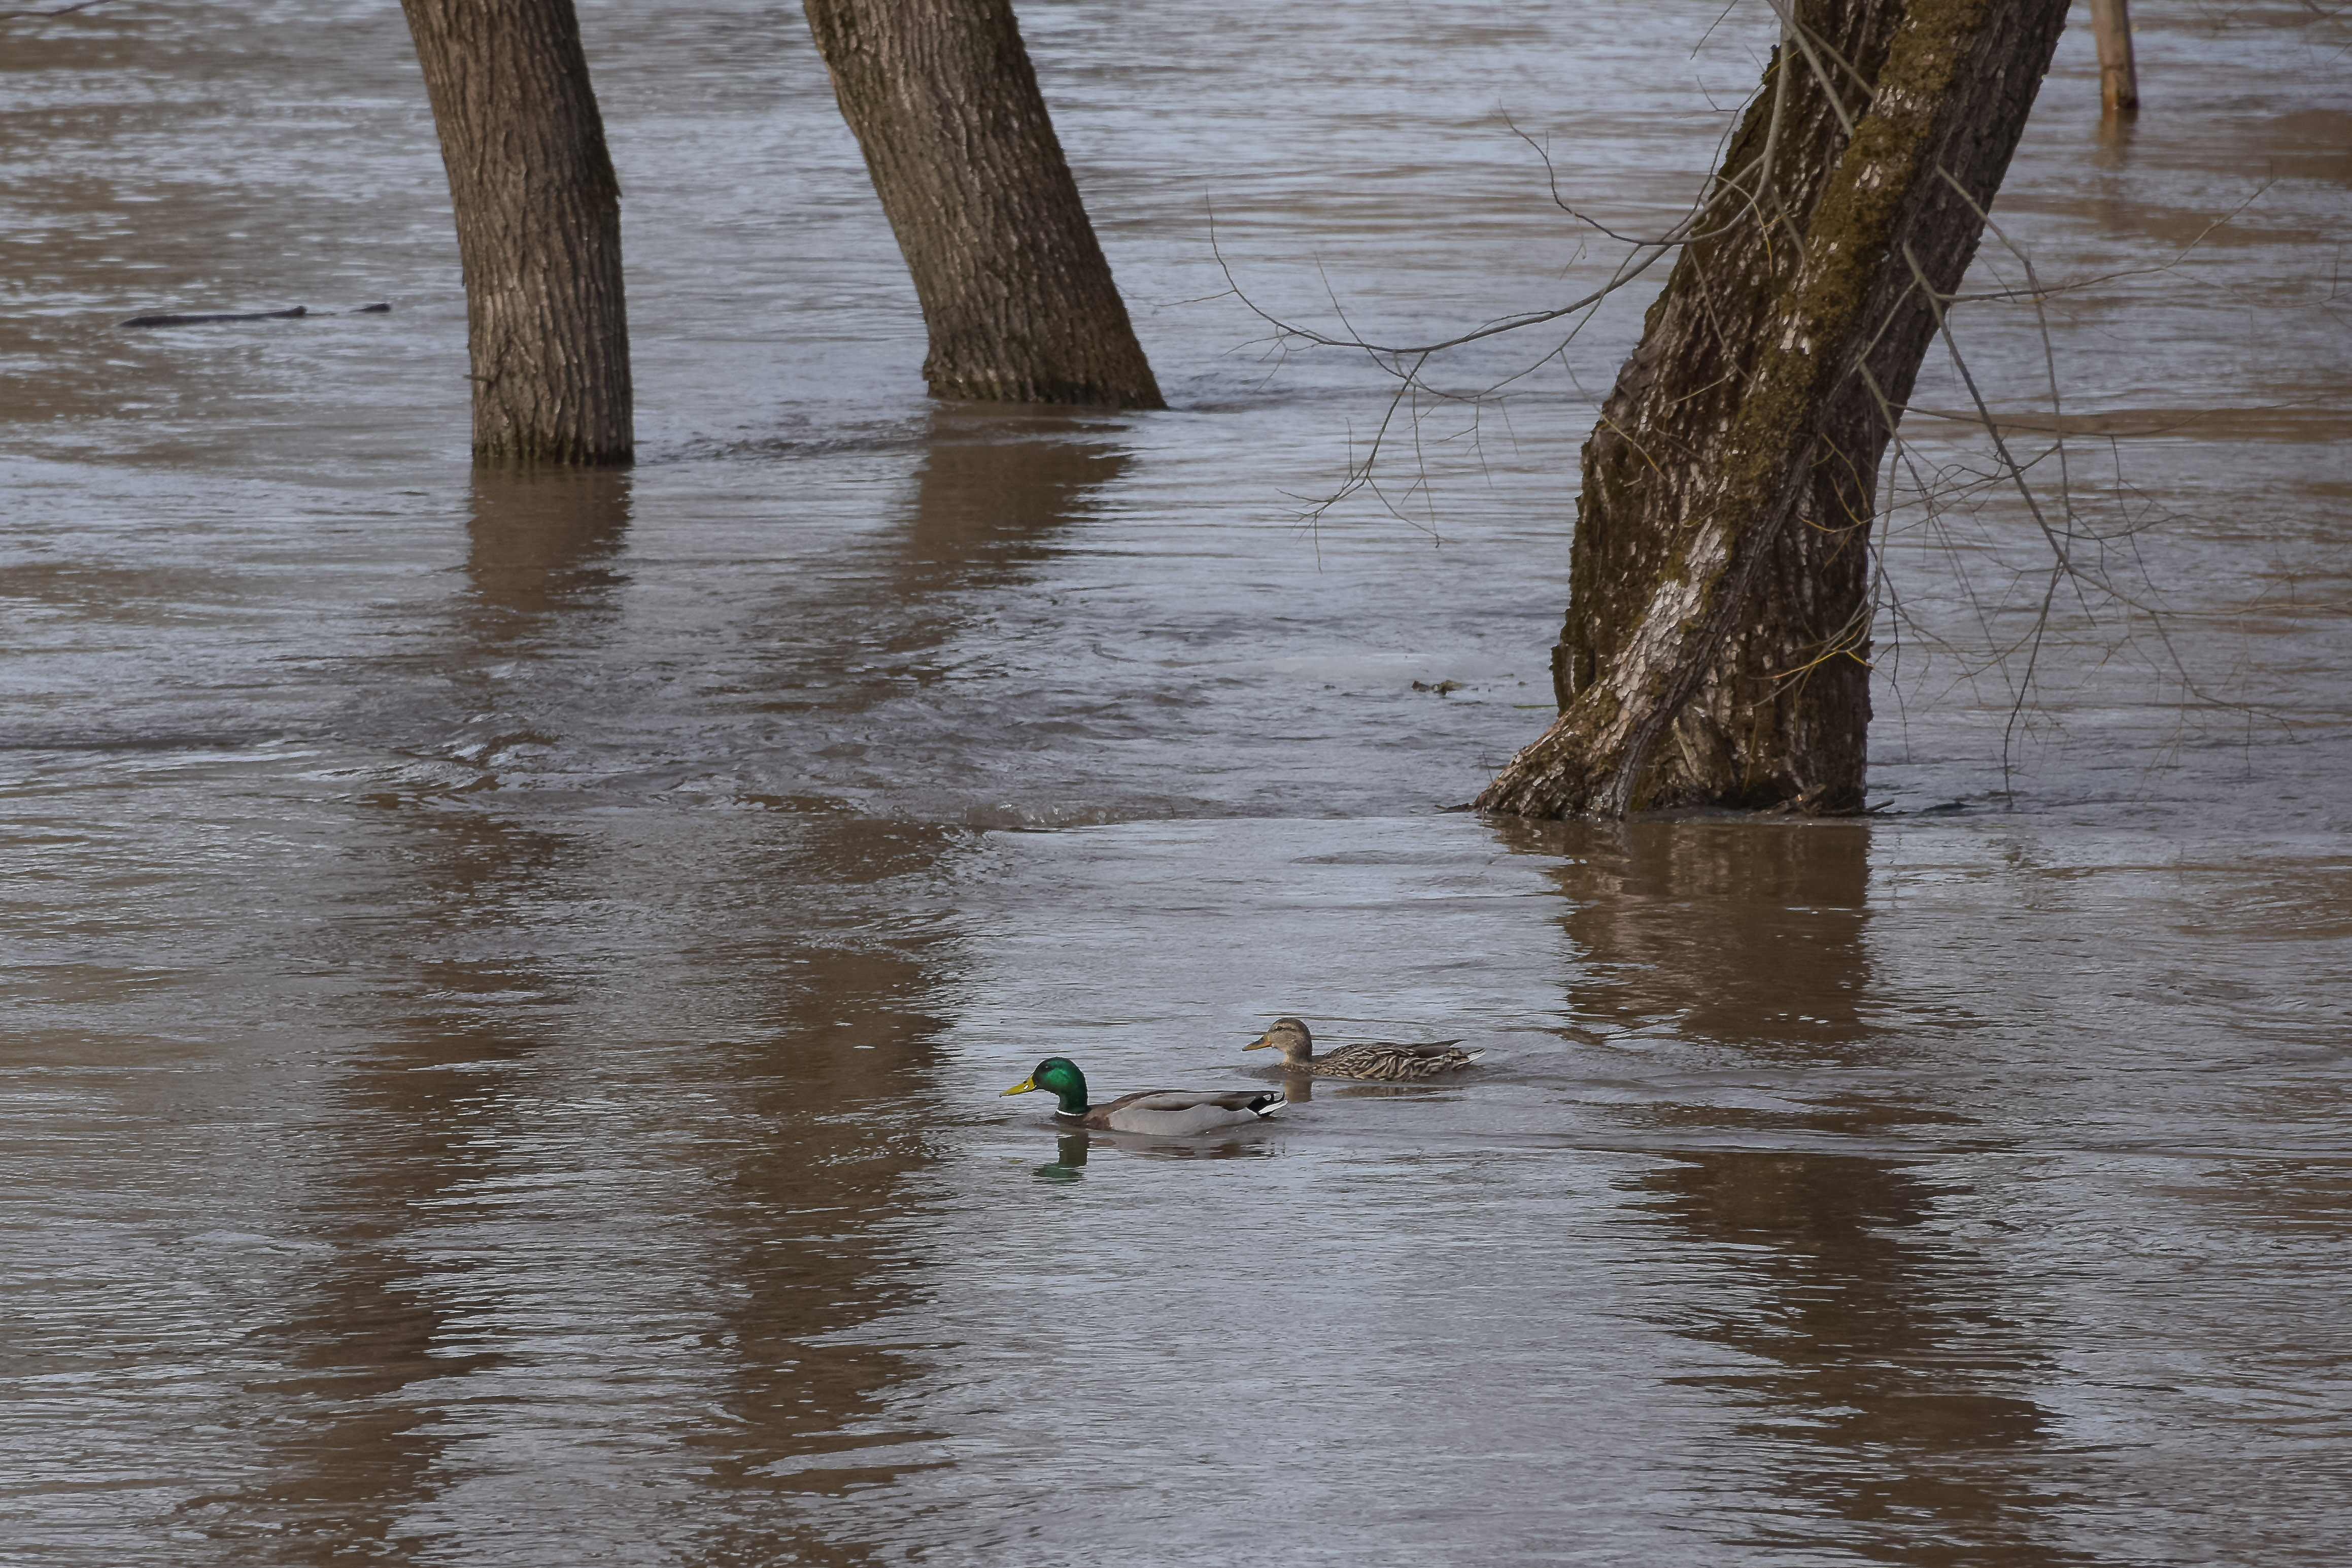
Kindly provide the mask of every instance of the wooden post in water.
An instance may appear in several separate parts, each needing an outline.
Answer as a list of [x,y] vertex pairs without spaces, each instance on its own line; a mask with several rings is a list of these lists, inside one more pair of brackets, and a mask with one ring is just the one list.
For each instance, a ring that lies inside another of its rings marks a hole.
[[2135,115],[2139,108],[2127,0],[2089,0],[2099,63],[2103,116]]

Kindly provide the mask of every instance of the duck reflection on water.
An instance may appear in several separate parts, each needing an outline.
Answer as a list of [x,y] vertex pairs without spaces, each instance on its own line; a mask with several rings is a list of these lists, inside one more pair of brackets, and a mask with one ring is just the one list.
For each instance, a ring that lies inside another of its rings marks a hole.
[[1223,1160],[1275,1157],[1276,1151],[1258,1142],[1237,1136],[1211,1141],[1076,1130],[1057,1133],[1055,1158],[1034,1168],[1039,1179],[1061,1184],[1083,1179],[1091,1148],[1098,1145],[1145,1157],[1181,1160]]
[[1056,1137],[1056,1153],[1053,1160],[1035,1167],[1035,1174],[1042,1179],[1055,1182],[1071,1182],[1082,1179],[1087,1158],[1089,1137],[1085,1131],[1065,1131]]
[[[1325,1092],[1345,1099],[1430,1099],[1441,1096],[1445,1090],[1460,1088],[1458,1080],[1441,1079],[1437,1081],[1392,1083],[1344,1080],[1339,1082],[1321,1081]],[[1281,1090],[1284,1100],[1290,1104],[1310,1103],[1316,1096],[1318,1079],[1304,1073],[1282,1072]]]

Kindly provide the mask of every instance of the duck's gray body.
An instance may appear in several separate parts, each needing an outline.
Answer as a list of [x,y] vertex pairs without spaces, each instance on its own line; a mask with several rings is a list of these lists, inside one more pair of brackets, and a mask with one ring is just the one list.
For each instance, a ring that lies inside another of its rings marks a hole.
[[1187,1136],[1258,1121],[1273,1115],[1286,1101],[1281,1093],[1246,1090],[1210,1092],[1162,1089],[1129,1094],[1101,1106],[1089,1106],[1083,1118],[1057,1110],[1055,1121],[1101,1130],[1173,1136]]
[[1282,1093],[1249,1090],[1202,1091],[1163,1089],[1136,1092],[1099,1105],[1089,1102],[1084,1073],[1067,1058],[1048,1058],[1027,1079],[1001,1092],[1008,1096],[1046,1089],[1059,1097],[1054,1120],[1062,1126],[1168,1136],[1191,1136],[1265,1120],[1286,1102]]

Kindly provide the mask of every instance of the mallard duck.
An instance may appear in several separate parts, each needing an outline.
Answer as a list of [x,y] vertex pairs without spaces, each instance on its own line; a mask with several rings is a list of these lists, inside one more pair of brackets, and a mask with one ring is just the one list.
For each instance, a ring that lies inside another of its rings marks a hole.
[[1065,1058],[1043,1060],[1030,1077],[1003,1091],[1001,1097],[1044,1089],[1060,1097],[1055,1118],[1059,1124],[1119,1131],[1184,1136],[1254,1122],[1273,1115],[1286,1101],[1281,1093],[1243,1089],[1227,1091],[1155,1090],[1129,1094],[1103,1105],[1089,1105],[1085,1078],[1076,1065]]
[[1466,1067],[1485,1053],[1460,1050],[1458,1039],[1420,1044],[1380,1042],[1349,1045],[1320,1058],[1314,1056],[1311,1033],[1299,1018],[1286,1017],[1277,1020],[1260,1038],[1243,1047],[1246,1050],[1271,1047],[1282,1052],[1286,1068],[1328,1077],[1357,1079],[1397,1081],[1428,1079]]

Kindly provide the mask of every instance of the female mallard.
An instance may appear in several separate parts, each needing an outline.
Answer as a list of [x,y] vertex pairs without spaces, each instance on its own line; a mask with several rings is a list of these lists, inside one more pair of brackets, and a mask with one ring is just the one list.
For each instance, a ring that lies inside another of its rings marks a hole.
[[1370,1080],[1405,1081],[1426,1079],[1465,1068],[1485,1053],[1460,1050],[1456,1039],[1419,1045],[1381,1042],[1349,1045],[1319,1058],[1314,1055],[1310,1031],[1300,1019],[1287,1016],[1277,1020],[1259,1039],[1244,1047],[1246,1051],[1271,1047],[1282,1052],[1286,1068],[1329,1077]]
[[1280,1092],[1159,1090],[1132,1093],[1098,1107],[1087,1104],[1086,1081],[1079,1068],[1066,1058],[1055,1058],[1042,1061],[1031,1077],[1002,1092],[1002,1097],[1045,1089],[1060,1097],[1055,1118],[1061,1124],[1119,1131],[1183,1136],[1257,1121],[1272,1115],[1286,1102]]

